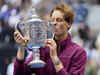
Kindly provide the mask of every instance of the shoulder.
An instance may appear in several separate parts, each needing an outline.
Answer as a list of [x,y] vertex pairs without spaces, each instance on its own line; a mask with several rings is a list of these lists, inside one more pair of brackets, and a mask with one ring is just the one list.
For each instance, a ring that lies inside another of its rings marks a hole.
[[85,49],[77,44],[72,42],[71,47],[72,52],[73,50],[73,55],[74,57],[85,56],[85,58],[87,54],[86,53]]

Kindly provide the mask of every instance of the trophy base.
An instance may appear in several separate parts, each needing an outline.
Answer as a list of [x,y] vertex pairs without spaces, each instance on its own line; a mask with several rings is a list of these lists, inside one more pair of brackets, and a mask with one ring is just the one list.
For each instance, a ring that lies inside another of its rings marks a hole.
[[46,63],[44,61],[40,60],[34,60],[32,61],[28,64],[30,68],[39,68],[44,67]]

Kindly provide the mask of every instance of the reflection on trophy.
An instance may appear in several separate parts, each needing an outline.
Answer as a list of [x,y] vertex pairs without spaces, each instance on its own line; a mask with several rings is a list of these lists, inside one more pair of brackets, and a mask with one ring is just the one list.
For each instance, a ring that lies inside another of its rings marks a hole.
[[31,68],[37,68],[44,67],[46,63],[44,61],[40,60],[39,48],[43,46],[46,39],[48,38],[52,38],[53,37],[53,33],[49,31],[52,31],[51,29],[53,28],[49,26],[48,26],[46,22],[42,21],[36,13],[36,12],[35,8],[32,8],[31,13],[32,14],[29,18],[28,20],[22,22],[17,25],[17,28],[24,37],[26,33],[29,32],[30,40],[28,42],[27,47],[32,49],[33,53],[33,55],[34,59],[28,64],[30,67]]

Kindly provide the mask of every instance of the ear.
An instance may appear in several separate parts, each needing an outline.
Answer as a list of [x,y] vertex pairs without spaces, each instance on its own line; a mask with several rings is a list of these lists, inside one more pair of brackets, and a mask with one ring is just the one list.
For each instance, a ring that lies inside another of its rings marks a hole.
[[68,30],[71,28],[72,24],[72,22],[70,16],[69,16],[65,18],[65,20],[68,24],[67,27],[68,25]]
[[72,23],[70,16],[69,16],[65,18],[65,20],[70,26]]

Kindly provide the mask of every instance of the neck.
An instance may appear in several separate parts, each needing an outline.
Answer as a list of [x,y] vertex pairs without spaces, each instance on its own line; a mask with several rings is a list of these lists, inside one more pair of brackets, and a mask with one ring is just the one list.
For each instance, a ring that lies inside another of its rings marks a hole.
[[55,39],[60,41],[65,40],[67,39],[68,35],[67,31],[66,33],[62,35],[57,35],[59,36],[55,35]]

